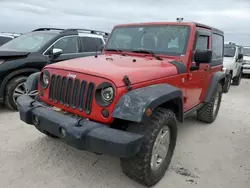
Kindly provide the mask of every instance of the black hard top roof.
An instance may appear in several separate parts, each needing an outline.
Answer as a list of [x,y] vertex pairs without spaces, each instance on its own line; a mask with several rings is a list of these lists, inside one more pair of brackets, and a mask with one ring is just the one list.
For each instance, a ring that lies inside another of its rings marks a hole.
[[193,23],[198,27],[200,27],[210,29],[214,32],[219,34],[224,35],[224,32],[223,31],[216,28],[214,28],[210,26],[203,24],[195,22],[191,22]]

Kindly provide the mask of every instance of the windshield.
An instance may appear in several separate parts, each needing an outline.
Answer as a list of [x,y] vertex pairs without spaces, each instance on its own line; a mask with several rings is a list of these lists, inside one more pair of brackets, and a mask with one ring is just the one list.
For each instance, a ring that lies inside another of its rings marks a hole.
[[50,33],[34,32],[30,32],[32,33],[27,33],[20,36],[6,43],[0,47],[0,51],[13,51],[30,52],[36,52],[42,48],[44,44],[45,44],[55,36],[55,33]]
[[224,57],[234,57],[235,55],[236,48],[231,46],[225,46],[224,49]]
[[246,56],[250,56],[250,48],[243,48],[243,55]]
[[129,52],[134,51],[143,50],[150,51],[156,54],[161,54],[166,55],[177,56],[184,55],[186,51],[187,42],[188,42],[190,28],[189,26],[167,25],[162,25],[152,26],[146,25],[148,26],[138,26],[118,27],[113,30],[112,34],[109,39],[107,44],[105,50],[116,50],[116,51],[120,50]]

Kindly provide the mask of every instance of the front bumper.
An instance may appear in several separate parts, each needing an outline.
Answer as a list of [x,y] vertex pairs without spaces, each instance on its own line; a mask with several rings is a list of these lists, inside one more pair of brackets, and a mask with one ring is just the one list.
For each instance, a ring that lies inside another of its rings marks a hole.
[[243,74],[250,74],[250,64],[244,64],[243,67]]
[[134,155],[139,151],[142,141],[143,136],[138,134],[127,132],[120,130],[110,128],[106,125],[91,121],[80,118],[72,117],[53,110],[48,106],[40,102],[34,100],[28,96],[23,95],[17,99],[17,103],[21,120],[38,128],[46,131],[51,134],[59,137],[64,139],[69,145],[81,150],[87,150],[93,152],[121,157],[130,157]]
[[250,74],[250,69],[243,69],[243,74]]

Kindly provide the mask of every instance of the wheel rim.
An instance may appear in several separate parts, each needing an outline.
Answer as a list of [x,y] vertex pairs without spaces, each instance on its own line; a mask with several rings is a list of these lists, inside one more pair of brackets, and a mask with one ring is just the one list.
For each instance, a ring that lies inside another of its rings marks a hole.
[[38,90],[28,91],[26,90],[25,86],[25,82],[22,83],[21,83],[14,89],[13,96],[13,101],[16,103],[17,98],[22,95],[27,95],[33,98],[38,94]]
[[150,165],[152,170],[157,170],[162,164],[164,160],[165,159],[168,152],[170,141],[170,130],[168,126],[164,126],[159,132],[155,140],[152,152],[151,161]]
[[215,96],[214,102],[213,113],[214,117],[216,114],[217,108],[219,104],[218,105],[219,101],[219,93],[217,92]]

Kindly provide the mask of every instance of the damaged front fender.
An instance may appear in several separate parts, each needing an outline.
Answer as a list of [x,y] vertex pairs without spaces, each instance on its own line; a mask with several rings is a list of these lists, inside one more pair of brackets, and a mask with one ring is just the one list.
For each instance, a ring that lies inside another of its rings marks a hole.
[[142,122],[147,121],[149,117],[145,113],[147,108],[149,108],[151,112],[157,107],[162,105],[167,102],[174,100],[176,105],[178,106],[177,114],[177,119],[182,122],[183,120],[183,94],[180,89],[168,84],[157,84],[155,85],[149,86],[133,90],[125,94],[120,98],[113,111],[112,116],[115,118],[136,122]]

